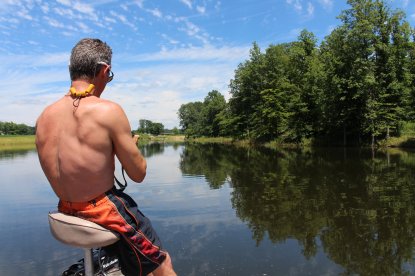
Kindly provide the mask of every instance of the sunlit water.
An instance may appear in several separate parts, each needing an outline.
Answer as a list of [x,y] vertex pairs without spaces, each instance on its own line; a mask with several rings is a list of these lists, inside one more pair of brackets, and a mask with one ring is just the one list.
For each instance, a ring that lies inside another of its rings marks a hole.
[[[175,270],[181,275],[331,275],[347,274],[370,275],[414,274],[415,224],[415,154],[407,152],[375,152],[352,149],[296,150],[279,151],[260,149],[243,149],[220,145],[168,145],[154,144],[141,148],[148,161],[147,177],[142,184],[130,183],[126,191],[136,200],[140,208],[152,221],[165,247],[171,254]],[[59,243],[50,235],[46,213],[56,208],[57,200],[39,167],[36,151],[0,152],[0,243],[0,275],[59,275],[69,266],[82,257],[82,251]]]

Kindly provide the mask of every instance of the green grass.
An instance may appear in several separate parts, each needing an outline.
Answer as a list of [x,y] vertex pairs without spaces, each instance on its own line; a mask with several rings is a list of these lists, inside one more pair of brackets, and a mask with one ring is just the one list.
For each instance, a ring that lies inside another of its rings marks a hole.
[[198,137],[196,138],[186,138],[187,143],[188,142],[205,143],[232,143],[234,142],[232,138],[222,137]]
[[3,135],[5,136],[0,136],[0,150],[24,150],[35,149],[35,135]]
[[389,147],[390,148],[415,148],[415,136],[411,135],[403,135],[400,137],[392,137],[387,140],[382,140],[379,142],[379,146],[383,148]]
[[155,136],[147,134],[138,134],[140,135],[139,144],[142,145],[152,142],[168,143],[172,143],[183,142],[185,139],[184,135],[161,135]]

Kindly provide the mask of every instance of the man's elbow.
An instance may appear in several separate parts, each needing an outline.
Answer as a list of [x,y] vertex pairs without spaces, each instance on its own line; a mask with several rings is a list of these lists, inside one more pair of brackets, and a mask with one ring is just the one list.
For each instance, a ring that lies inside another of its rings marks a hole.
[[136,175],[131,178],[134,182],[141,183],[144,179],[146,175],[146,174],[145,170],[144,172]]
[[139,165],[140,169],[136,170],[130,177],[134,182],[141,183],[144,179],[146,175],[146,173],[147,165],[145,160],[143,160],[142,164]]

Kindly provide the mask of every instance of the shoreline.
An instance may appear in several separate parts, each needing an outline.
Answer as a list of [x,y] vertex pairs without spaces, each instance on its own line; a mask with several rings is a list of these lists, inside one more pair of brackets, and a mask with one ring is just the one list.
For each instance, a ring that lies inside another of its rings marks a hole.
[[[263,146],[273,148],[300,148],[313,147],[311,143],[299,144],[287,144],[276,142],[272,142],[255,144],[248,140],[237,140],[227,137],[209,137],[187,138],[183,135],[163,135],[155,136],[144,134],[140,136],[139,145],[144,145],[150,143],[217,143],[230,144],[247,147],[252,146]],[[0,135],[0,151],[9,150],[26,150],[35,149],[35,135]],[[376,144],[376,149],[386,149],[390,148],[399,149],[415,149],[415,136],[404,135],[400,137],[392,137],[387,140],[381,140]],[[355,147],[370,148],[370,146],[353,146]],[[331,147],[329,145],[322,147]]]

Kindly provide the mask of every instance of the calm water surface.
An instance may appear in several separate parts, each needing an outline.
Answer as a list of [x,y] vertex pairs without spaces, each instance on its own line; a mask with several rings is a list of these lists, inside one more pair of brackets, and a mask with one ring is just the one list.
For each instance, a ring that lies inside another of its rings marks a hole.
[[[351,149],[297,150],[243,149],[220,145],[170,145],[154,144],[141,148],[148,161],[148,174],[143,184],[129,184],[126,191],[136,200],[140,208],[152,221],[165,246],[172,256],[174,266],[179,275],[399,275],[405,274],[414,275],[415,250],[415,153],[397,151],[379,152]],[[70,265],[82,257],[82,251],[61,244],[53,239],[48,229],[47,212],[56,209],[57,200],[39,167],[36,151],[0,152],[0,244],[0,275],[58,275]]]

